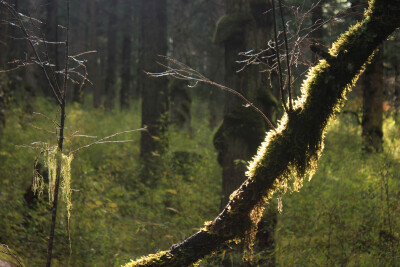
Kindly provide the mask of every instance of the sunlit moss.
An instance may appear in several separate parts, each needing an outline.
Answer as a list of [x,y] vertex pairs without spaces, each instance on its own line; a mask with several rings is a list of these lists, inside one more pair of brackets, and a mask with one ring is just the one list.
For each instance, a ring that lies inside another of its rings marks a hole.
[[162,262],[163,264],[162,258],[166,256],[168,259],[168,251],[161,251],[155,254],[150,254],[146,256],[144,256],[136,260],[130,260],[132,261],[124,265],[122,266],[124,267],[132,267],[147,266],[148,264],[152,264],[155,266],[161,266]]

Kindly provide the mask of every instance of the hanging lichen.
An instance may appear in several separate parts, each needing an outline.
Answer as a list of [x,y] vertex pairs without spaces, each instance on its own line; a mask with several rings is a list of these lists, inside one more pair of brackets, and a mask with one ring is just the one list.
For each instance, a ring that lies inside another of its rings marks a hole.
[[[71,163],[73,159],[73,154],[66,155],[59,152],[58,146],[53,146],[44,150],[44,163],[48,170],[48,189],[49,201],[51,204],[54,200],[54,194],[56,183],[57,175],[61,176],[60,177],[60,188],[63,200],[66,204],[68,224],[69,226],[69,221],[72,207],[71,196]],[[40,173],[37,168],[39,160],[37,159],[34,165],[34,170],[32,190],[39,196],[42,194],[44,187],[44,178]],[[57,168],[61,168],[58,174],[57,172]]]
[[45,157],[46,155],[46,163],[48,170],[48,177],[49,181],[48,186],[49,202],[53,202],[54,200],[54,193],[56,180],[57,174],[57,154],[58,150],[57,146],[53,146],[46,150]]
[[61,178],[62,176],[61,185],[61,192],[67,208],[67,216],[69,222],[70,217],[70,213],[72,208],[71,195],[71,163],[73,159],[73,154],[66,155],[62,154],[61,159]]
[[32,187],[32,191],[40,197],[42,195],[44,188],[44,179],[43,177],[38,170],[38,157],[35,161],[34,167],[33,178]]

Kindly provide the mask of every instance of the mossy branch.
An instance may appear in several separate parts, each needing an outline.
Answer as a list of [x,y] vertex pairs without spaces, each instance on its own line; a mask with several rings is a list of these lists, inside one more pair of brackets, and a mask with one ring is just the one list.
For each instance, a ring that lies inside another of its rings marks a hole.
[[297,191],[301,186],[304,178],[312,176],[316,169],[317,163],[322,151],[324,134],[329,121],[340,108],[345,98],[346,93],[356,81],[376,48],[385,39],[400,25],[400,0],[371,0],[363,21],[352,27],[334,43],[330,52],[331,58],[320,60],[319,64],[310,70],[302,88],[302,96],[295,103],[290,115],[285,115],[276,131],[269,132],[250,165],[247,174],[248,178],[234,194],[228,204],[218,217],[203,229],[179,244],[173,246],[168,250],[133,261],[125,265],[126,267],[135,266],[186,266],[194,263],[206,255],[216,250],[226,242],[237,238],[241,238],[251,242],[255,235],[257,223],[261,217],[264,205],[270,200],[273,194],[278,191],[286,191],[288,187]]

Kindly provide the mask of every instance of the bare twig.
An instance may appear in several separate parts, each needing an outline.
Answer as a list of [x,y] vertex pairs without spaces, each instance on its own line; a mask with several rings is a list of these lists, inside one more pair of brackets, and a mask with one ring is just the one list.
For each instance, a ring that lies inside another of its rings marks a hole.
[[32,128],[47,132],[48,133],[53,134],[57,134],[57,132],[55,131],[51,131],[40,127],[33,124],[34,123],[29,123],[29,124]]
[[31,48],[32,49],[36,59],[37,64],[41,67],[49,84],[58,103],[59,104],[61,104],[61,96],[57,93],[55,88],[44,65],[32,39],[20,17],[19,13],[15,10],[13,6],[10,5],[6,2],[2,0],[0,4],[4,5],[13,17],[15,18],[19,25]]
[[247,106],[251,107],[264,118],[270,128],[275,130],[275,127],[265,114],[257,107],[252,103],[244,96],[240,93],[233,89],[212,81],[199,72],[181,62],[167,56],[159,56],[164,58],[171,63],[175,67],[168,66],[159,62],[157,63],[166,68],[166,71],[160,73],[156,73],[144,72],[148,75],[155,77],[171,76],[177,79],[191,81],[196,82],[189,87],[194,87],[200,82],[212,85],[235,95],[244,101],[246,108]]
[[[61,103],[59,103],[60,110],[60,129],[58,143],[58,148],[61,153],[63,150],[64,133],[66,113],[66,98],[68,78],[69,54],[69,34],[70,12],[70,4],[69,0],[66,0],[66,15],[67,19],[66,24],[66,29],[65,52],[65,72],[63,84],[63,90],[61,96]],[[61,171],[61,162],[57,162],[56,177],[54,192],[54,198],[52,210],[52,218],[51,223],[50,234],[48,244],[48,251],[47,258],[46,267],[50,267],[51,265],[54,236],[56,224],[59,188]],[[67,222],[68,233],[69,235],[69,219]]]
[[70,153],[73,154],[81,150],[97,144],[108,143],[116,143],[127,142],[131,142],[132,140],[113,141],[105,141],[107,140],[114,137],[122,134],[140,131],[147,131],[147,128],[143,127],[145,128],[142,128],[131,130],[124,131],[112,134],[112,135],[107,136],[88,144],[71,151]]
[[275,0],[271,0],[272,5],[273,17],[274,38],[274,45],[276,58],[277,64],[277,70],[279,77],[279,87],[281,96],[281,100],[283,104],[283,106],[286,112],[288,112],[288,109],[286,104],[284,90],[283,86],[283,82],[281,66],[280,59],[279,46],[277,32],[276,18],[275,5]]
[[289,53],[288,42],[286,32],[286,25],[284,19],[281,0],[278,0],[282,25],[283,31],[284,40],[285,48],[286,59],[287,67],[287,71],[288,75],[287,76],[288,81],[287,85],[288,85],[287,91],[288,89],[289,101],[289,110],[292,111],[293,109],[292,103],[291,84],[291,68],[289,58]]
[[54,124],[58,129],[60,126],[57,121],[54,121],[56,120],[50,118],[44,114],[39,112],[35,112],[31,113],[34,115],[38,115],[43,117]]

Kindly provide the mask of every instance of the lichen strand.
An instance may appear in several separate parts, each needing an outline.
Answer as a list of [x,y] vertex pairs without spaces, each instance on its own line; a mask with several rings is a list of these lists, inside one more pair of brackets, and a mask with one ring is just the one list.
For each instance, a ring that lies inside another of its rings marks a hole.
[[32,191],[40,197],[42,195],[45,185],[43,175],[41,175],[39,171],[37,169],[37,162],[36,162],[34,167],[33,176]]
[[[68,222],[71,214],[72,205],[71,198],[71,163],[73,159],[73,154],[66,155],[59,152],[57,145],[52,147],[48,148],[44,154],[45,158],[45,165],[48,170],[48,187],[49,201],[51,204],[54,200],[54,195],[55,185],[57,177],[57,172],[58,164],[60,167],[61,189],[61,193],[66,204]],[[32,188],[33,192],[39,195],[39,197],[42,192],[44,187],[44,180],[42,175],[36,169],[36,163],[35,166]]]
[[62,154],[61,159],[61,175],[62,179],[61,184],[61,192],[67,208],[67,218],[69,222],[72,207],[71,196],[71,163],[73,159],[73,154],[66,155]]
[[56,179],[57,173],[57,158],[58,150],[57,146],[53,146],[48,149],[47,150],[45,154],[46,159],[46,165],[48,169],[48,177],[49,181],[48,186],[49,202],[53,202],[54,198],[54,192]]

